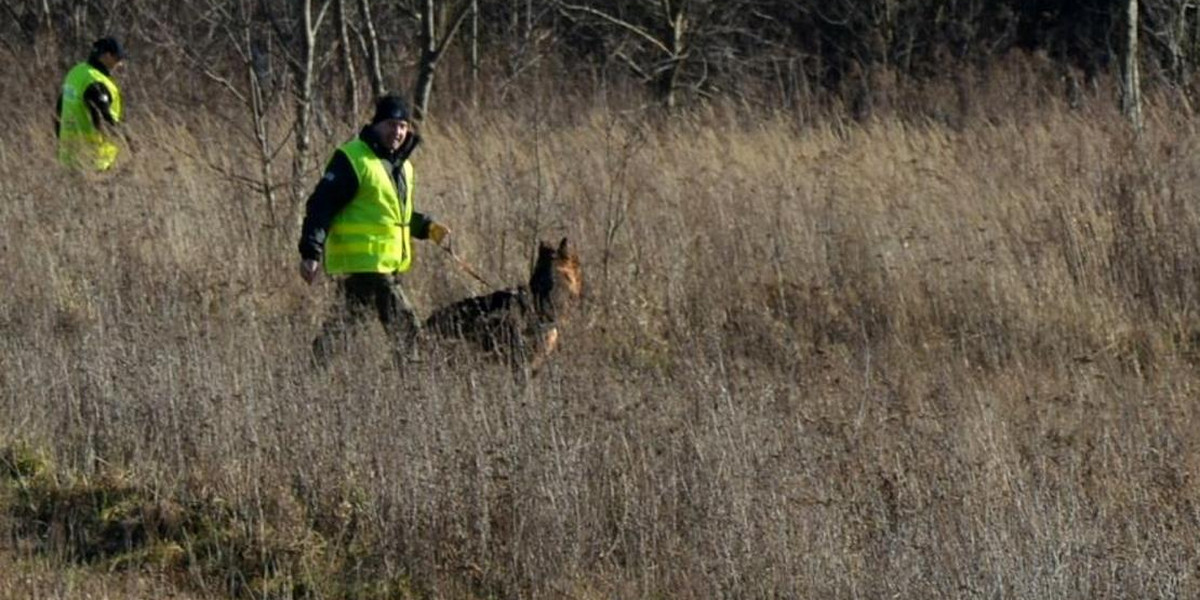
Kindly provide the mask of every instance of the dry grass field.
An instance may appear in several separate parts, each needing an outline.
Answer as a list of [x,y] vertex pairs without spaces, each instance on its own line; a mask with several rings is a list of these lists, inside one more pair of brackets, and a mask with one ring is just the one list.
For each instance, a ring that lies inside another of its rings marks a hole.
[[[563,331],[563,351],[527,386],[514,381],[504,367],[454,347],[430,349],[422,363],[401,372],[390,366],[381,330],[367,328],[358,347],[322,372],[310,368],[307,347],[335,293],[329,282],[306,288],[295,271],[299,207],[284,189],[273,215],[259,195],[206,165],[253,171],[253,162],[222,121],[157,100],[134,77],[128,103],[139,150],[109,178],[65,174],[53,161],[46,98],[10,87],[0,91],[9,111],[0,144],[0,458],[0,598],[139,597],[370,598],[1135,598],[1200,596],[1200,465],[1197,398],[1200,387],[1200,134],[1170,98],[1151,98],[1146,133],[1136,140],[1103,96],[1075,109],[996,85],[965,122],[880,116],[864,123],[728,107],[692,111],[667,121],[594,103],[491,109],[429,123],[417,155],[419,206],[451,224],[462,256],[495,281],[514,286],[525,278],[536,240],[571,236],[584,260],[586,301]],[[420,312],[485,289],[427,244],[406,280]]]

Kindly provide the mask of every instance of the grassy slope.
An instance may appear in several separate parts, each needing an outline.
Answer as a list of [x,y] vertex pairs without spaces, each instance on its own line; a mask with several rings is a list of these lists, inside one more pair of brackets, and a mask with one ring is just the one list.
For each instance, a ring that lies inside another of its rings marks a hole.
[[[237,164],[221,123],[148,106],[141,113],[139,159],[109,180],[83,181],[56,170],[38,107],[13,97],[24,110],[0,136],[0,266],[9,289],[0,304],[0,443],[43,448],[55,466],[42,498],[61,498],[101,480],[135,487],[140,520],[168,505],[185,517],[144,528],[149,539],[181,545],[182,586],[220,591],[331,596],[540,597],[885,597],[1134,597],[1195,595],[1197,349],[1197,137],[1180,115],[1156,110],[1143,141],[1131,142],[1117,116],[1097,107],[1073,112],[1049,103],[1027,117],[980,118],[958,129],[888,120],[797,128],[784,117],[712,112],[653,127],[595,108],[563,121],[495,113],[430,128],[420,156],[421,204],[454,226],[461,252],[494,279],[516,284],[525,272],[533,239],[570,235],[585,257],[588,300],[565,334],[565,351],[529,389],[517,388],[497,367],[466,357],[397,374],[380,351],[360,348],[323,373],[309,372],[304,351],[334,290],[303,287],[294,271],[295,211],[281,206],[272,217],[256,196],[205,169],[194,156]],[[422,311],[479,289],[440,254],[423,247],[408,283]],[[55,552],[107,565],[139,547],[105,550],[65,536]],[[0,589],[21,591],[26,579],[8,574]],[[360,338],[379,346],[379,330]]]

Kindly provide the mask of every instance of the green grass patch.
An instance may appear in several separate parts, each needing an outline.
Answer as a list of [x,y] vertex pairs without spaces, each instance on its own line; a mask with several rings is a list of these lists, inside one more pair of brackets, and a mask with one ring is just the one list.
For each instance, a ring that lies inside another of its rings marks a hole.
[[14,537],[40,554],[72,564],[90,565],[106,571],[135,570],[168,574],[181,586],[191,586],[208,593],[215,592],[237,598],[351,598],[365,600],[428,598],[429,592],[414,584],[407,574],[388,574],[379,556],[373,532],[353,524],[363,501],[344,500],[326,508],[306,505],[295,494],[281,490],[265,500],[256,511],[237,506],[217,496],[183,499],[166,499],[138,482],[136,475],[114,469],[89,479],[58,472],[44,453],[22,443],[0,448],[0,509],[10,523]]

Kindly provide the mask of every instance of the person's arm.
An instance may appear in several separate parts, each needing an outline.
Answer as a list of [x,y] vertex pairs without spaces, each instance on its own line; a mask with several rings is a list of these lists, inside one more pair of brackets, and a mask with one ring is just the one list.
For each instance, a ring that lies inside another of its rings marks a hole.
[[94,82],[85,89],[84,96],[84,101],[89,110],[92,121],[96,129],[107,134],[112,134],[118,124],[112,113],[112,97],[107,87],[99,82]]
[[410,221],[410,232],[413,238],[421,240],[429,240],[440,246],[449,248],[447,239],[450,235],[451,231],[448,227],[441,223],[431,216],[423,213],[414,212]]
[[339,150],[330,161],[322,178],[306,202],[306,215],[303,222],[299,250],[302,260],[309,261],[320,261],[323,254],[324,244],[332,221],[337,214],[348,205],[357,192],[358,184],[357,178],[349,159]]

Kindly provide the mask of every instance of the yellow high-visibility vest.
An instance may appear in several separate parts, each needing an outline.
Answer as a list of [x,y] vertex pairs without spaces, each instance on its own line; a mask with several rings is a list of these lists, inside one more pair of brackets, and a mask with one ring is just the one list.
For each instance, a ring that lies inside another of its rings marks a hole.
[[404,198],[400,198],[386,161],[378,157],[364,141],[357,138],[339,147],[349,159],[358,180],[357,193],[351,201],[333,220],[325,243],[324,264],[327,273],[383,273],[404,272],[410,267],[412,256],[410,225],[413,209],[414,174],[411,163],[405,161],[402,168],[406,188]]
[[69,71],[62,86],[62,104],[60,118],[58,157],[61,163],[68,166],[94,169],[100,171],[106,170],[112,166],[118,153],[118,147],[99,130],[92,121],[90,111],[84,100],[85,90],[94,83],[99,82],[107,88],[112,100],[110,107],[114,120],[119,123],[122,115],[122,103],[120,90],[111,78],[88,63],[84,62],[78,64]]

